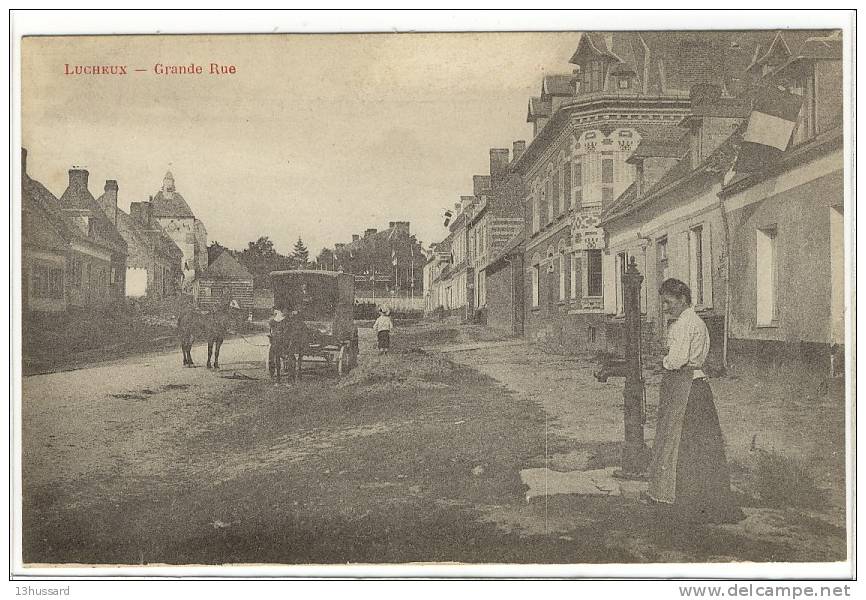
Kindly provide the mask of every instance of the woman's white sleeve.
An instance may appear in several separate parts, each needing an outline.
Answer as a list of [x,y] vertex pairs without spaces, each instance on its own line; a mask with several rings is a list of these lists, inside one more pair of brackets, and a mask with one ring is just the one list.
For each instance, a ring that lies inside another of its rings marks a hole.
[[687,329],[679,323],[674,323],[671,327],[669,337],[669,343],[670,345],[668,353],[663,360],[663,368],[670,370],[675,370],[684,366],[689,361],[690,340]]

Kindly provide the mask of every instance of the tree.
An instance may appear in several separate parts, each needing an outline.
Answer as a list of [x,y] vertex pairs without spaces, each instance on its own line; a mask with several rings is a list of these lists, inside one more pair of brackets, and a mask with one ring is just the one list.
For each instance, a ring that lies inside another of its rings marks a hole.
[[292,257],[299,267],[303,268],[308,265],[309,257],[309,251],[300,237],[294,245]]
[[336,257],[334,251],[328,248],[323,248],[317,257],[316,262],[321,269],[328,270],[337,270],[339,266],[337,263]]
[[266,287],[269,283],[269,272],[277,270],[283,270],[289,267],[289,258],[278,253],[274,248],[273,242],[266,236],[262,236],[253,242],[249,242],[247,248],[235,255],[239,261],[254,277],[254,283],[256,287]]

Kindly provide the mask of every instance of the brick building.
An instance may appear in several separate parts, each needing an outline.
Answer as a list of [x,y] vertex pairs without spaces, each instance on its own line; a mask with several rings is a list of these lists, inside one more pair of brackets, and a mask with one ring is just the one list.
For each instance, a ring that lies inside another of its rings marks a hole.
[[182,270],[184,291],[190,292],[193,279],[208,266],[207,242],[207,231],[202,221],[197,218],[184,198],[176,189],[173,174],[169,171],[165,175],[162,187],[152,199],[152,216],[180,249],[183,254]]
[[[494,314],[507,313],[509,308],[494,305],[504,302],[510,304],[512,294],[492,295],[488,293],[487,278],[490,263],[511,239],[523,231],[524,224],[521,177],[509,172],[509,148],[490,148],[490,176],[475,176],[477,183],[474,197],[466,203],[468,246],[468,261],[472,276],[472,307],[485,313],[492,309]],[[525,142],[517,140],[514,144],[515,157],[525,149]]]
[[[608,327],[608,315],[615,317],[622,309],[617,293],[618,253],[609,251],[607,231],[599,225],[603,214],[622,194],[636,194],[635,180],[641,168],[650,186],[682,157],[676,154],[686,146],[689,130],[678,125],[692,112],[692,89],[705,83],[717,87],[726,98],[740,94],[750,81],[745,71],[754,60],[757,44],[771,44],[773,32],[632,32],[582,33],[571,61],[574,74],[544,77],[539,96],[529,100],[527,121],[533,125],[534,139],[511,169],[524,178],[526,219],[526,313],[525,336],[565,351],[595,351],[606,347],[608,329],[616,337],[616,326]],[[702,135],[708,135],[717,126],[731,128],[731,124],[707,114]],[[711,139],[727,136],[713,134]]]
[[182,269],[183,254],[181,250],[159,225],[153,214],[153,206],[151,202],[131,202],[129,215],[118,207],[118,183],[114,180],[106,180],[104,192],[97,200],[104,213],[112,222],[127,244],[128,251],[125,281],[125,296],[132,298],[146,296],[158,299],[179,293],[183,276]]
[[[637,170],[636,182],[603,212],[601,224],[606,233],[611,260],[605,266],[605,307],[608,335],[622,322],[621,274],[630,257],[635,257],[645,280],[641,303],[645,318],[644,332],[659,343],[667,326],[656,291],[666,277],[675,277],[690,284],[695,308],[710,328],[711,336],[710,366],[723,366],[730,351],[759,359],[801,358],[827,366],[830,354],[839,354],[844,343],[843,226],[841,98],[841,41],[829,36],[807,37],[809,32],[798,32],[787,39],[777,33],[767,51],[757,50],[756,59],[743,73],[750,85],[738,98],[725,97],[720,86],[693,86],[691,110],[679,125],[687,135],[677,144],[641,143],[628,160]],[[766,83],[784,87],[803,98],[800,115],[787,149],[769,162],[749,163],[739,155],[754,98]],[[801,48],[792,55],[788,47]]]

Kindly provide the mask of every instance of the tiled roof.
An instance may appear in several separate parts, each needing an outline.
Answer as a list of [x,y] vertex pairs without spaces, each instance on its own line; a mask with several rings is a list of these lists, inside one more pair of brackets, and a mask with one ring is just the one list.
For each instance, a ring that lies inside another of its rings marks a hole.
[[828,147],[841,145],[843,138],[843,128],[840,126],[818,135],[814,138],[796,146],[789,148],[780,154],[778,159],[768,168],[758,172],[738,174],[725,185],[720,194],[725,196],[747,188],[776,173],[781,172],[801,164],[820,152],[825,152]]
[[685,153],[679,161],[670,169],[648,190],[638,199],[636,191],[636,185],[632,184],[602,215],[602,224],[626,215],[639,208],[652,202],[675,186],[685,182],[694,176],[704,173],[712,173],[723,174],[729,171],[736,157],[737,150],[742,137],[744,125],[742,125],[696,168],[692,169],[689,154]]
[[229,252],[223,251],[208,267],[200,276],[201,278],[224,279],[253,279],[253,277]]
[[582,32],[577,48],[569,62],[573,64],[578,64],[579,57],[583,52],[590,51],[599,55],[605,56],[619,62],[622,60],[608,48],[604,38],[604,34],[599,32]]
[[503,248],[497,252],[495,256],[488,262],[488,265],[492,265],[500,260],[504,257],[512,253],[523,245],[525,241],[525,233],[521,231],[505,244]]
[[36,206],[44,212],[49,220],[57,229],[66,240],[86,238],[79,229],[70,223],[64,218],[59,200],[41,183],[24,174],[22,178],[22,206],[26,208],[31,204]]
[[178,192],[164,192],[161,190],[154,196],[152,201],[153,207],[153,216],[159,218],[168,218],[172,217],[185,218],[194,218],[194,214],[185,200]]
[[[94,233],[96,238],[106,244],[115,252],[127,253],[127,244],[114,225],[113,221],[109,220],[96,200],[85,185],[86,177],[80,182],[69,185],[60,198],[60,206],[64,209],[74,209],[87,211],[89,217],[95,222]],[[87,239],[93,240],[88,235]]]
[[545,101],[538,97],[531,97],[528,104],[527,122],[531,122],[540,117],[550,117],[552,110],[552,106],[549,101]]
[[681,128],[668,128],[659,132],[660,135],[643,138],[635,150],[627,160],[627,162],[634,162],[633,159],[654,157],[677,158],[681,158],[688,149],[689,141],[689,134]]

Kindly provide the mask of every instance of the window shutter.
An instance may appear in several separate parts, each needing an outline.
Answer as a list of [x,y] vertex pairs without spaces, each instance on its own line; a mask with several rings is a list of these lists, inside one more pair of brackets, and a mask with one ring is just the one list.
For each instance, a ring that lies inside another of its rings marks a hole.
[[712,252],[712,226],[708,222],[703,231],[702,244],[703,268],[703,284],[704,306],[711,309],[713,305],[713,283],[714,261],[714,256]]
[[607,314],[616,314],[616,255],[602,253],[602,260],[603,300],[604,312]]

